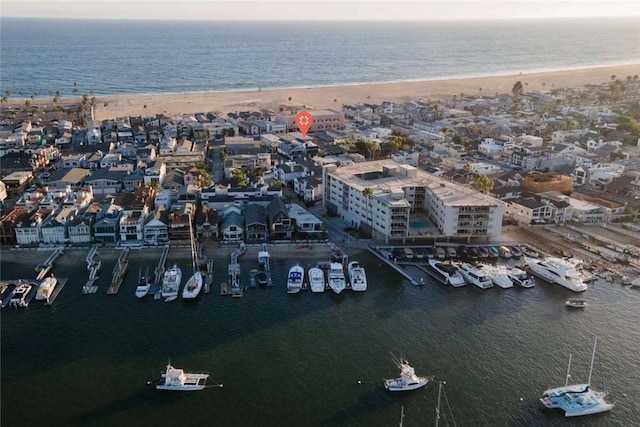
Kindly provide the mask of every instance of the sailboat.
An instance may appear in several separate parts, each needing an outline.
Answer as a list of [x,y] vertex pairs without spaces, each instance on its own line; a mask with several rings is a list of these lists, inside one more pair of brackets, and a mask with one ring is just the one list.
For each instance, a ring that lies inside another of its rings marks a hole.
[[540,400],[546,408],[553,409],[558,408],[565,411],[565,417],[570,417],[594,414],[608,411],[612,409],[615,405],[604,401],[607,395],[607,391],[598,391],[591,388],[591,379],[597,344],[597,337],[595,338],[588,381],[584,384],[569,385],[571,362],[571,356],[570,354],[565,384],[564,386],[554,388],[544,391],[543,396]]
[[[444,395],[444,400],[446,403],[449,410],[448,415],[451,419],[453,425],[455,426],[456,424],[454,417],[443,387],[447,383],[443,381],[439,381],[438,397],[437,398],[436,414],[435,427],[438,427],[442,414],[446,419],[447,413],[442,413],[442,395]],[[448,421],[446,425],[449,425]]]
[[201,271],[197,268],[197,257],[196,248],[191,220],[189,222],[191,247],[192,265],[193,274],[188,280],[186,284],[183,289],[182,295],[183,299],[195,299],[200,293],[202,289],[203,285],[203,279]]

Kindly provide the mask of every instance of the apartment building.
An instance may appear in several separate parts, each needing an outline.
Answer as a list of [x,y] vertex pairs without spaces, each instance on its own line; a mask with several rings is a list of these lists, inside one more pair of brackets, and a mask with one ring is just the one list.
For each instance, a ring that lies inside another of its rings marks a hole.
[[374,238],[383,240],[430,236],[467,237],[492,237],[500,234],[504,209],[503,203],[492,197],[478,192],[471,188],[450,182],[408,165],[403,165],[390,160],[364,162],[341,167],[329,164],[323,170],[324,193],[323,204],[328,211],[338,215],[350,225],[371,232]]

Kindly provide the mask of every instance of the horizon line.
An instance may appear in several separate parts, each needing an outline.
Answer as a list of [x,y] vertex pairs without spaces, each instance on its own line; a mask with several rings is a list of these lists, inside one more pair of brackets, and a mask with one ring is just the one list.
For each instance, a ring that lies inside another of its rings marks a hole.
[[309,22],[348,23],[396,23],[400,22],[404,23],[433,22],[493,22],[498,21],[502,22],[507,21],[547,21],[570,20],[588,20],[619,19],[640,20],[640,15],[618,15],[584,16],[551,16],[529,17],[508,17],[476,18],[432,18],[398,19],[391,18],[387,19],[352,19],[348,18],[324,19],[270,18],[265,19],[229,18],[220,19],[212,18],[167,18],[153,17],[149,18],[141,17],[102,17],[98,16],[89,18],[85,17],[60,17],[38,16],[20,16],[2,15],[0,19],[21,19],[28,20],[32,19],[52,21],[138,21],[151,22],[155,21],[160,22],[298,22],[302,23]]

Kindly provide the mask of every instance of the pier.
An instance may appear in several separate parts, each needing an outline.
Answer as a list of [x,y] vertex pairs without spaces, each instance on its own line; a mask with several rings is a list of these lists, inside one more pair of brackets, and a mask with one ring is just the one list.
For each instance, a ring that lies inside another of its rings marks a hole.
[[52,268],[55,261],[64,251],[64,248],[60,247],[55,250],[43,263],[39,264],[36,268],[38,275],[36,276],[36,280],[41,280],[45,278]]
[[207,262],[207,271],[204,280],[204,284],[203,288],[204,293],[209,293],[210,289],[210,287],[213,281],[213,277],[214,263],[213,259],[209,259]]
[[421,284],[404,269],[388,259],[384,257],[376,250],[369,246],[368,250],[391,267],[397,271],[410,281],[411,284],[415,286],[420,286]]
[[155,270],[155,278],[154,283],[159,286],[163,283],[162,282],[165,270],[166,261],[169,251],[169,245],[164,246],[164,247],[157,266]]
[[241,269],[240,265],[238,262],[238,258],[243,255],[246,251],[246,247],[244,243],[240,243],[240,245],[231,255],[231,260],[228,268],[229,284],[229,288],[225,287],[224,292],[221,287],[221,294],[224,295],[230,294],[234,297],[241,297],[243,294],[243,288],[240,283]]
[[113,279],[111,284],[106,294],[113,295],[117,294],[122,283],[123,282],[127,267],[129,262],[127,258],[129,253],[129,248],[125,248],[121,254],[114,268],[113,273]]
[[97,292],[97,286],[93,285],[98,278],[98,273],[101,269],[102,263],[100,260],[96,260],[95,258],[98,253],[98,246],[93,246],[90,250],[85,259],[87,265],[87,269],[89,273],[88,280],[82,289],[82,294],[91,294]]

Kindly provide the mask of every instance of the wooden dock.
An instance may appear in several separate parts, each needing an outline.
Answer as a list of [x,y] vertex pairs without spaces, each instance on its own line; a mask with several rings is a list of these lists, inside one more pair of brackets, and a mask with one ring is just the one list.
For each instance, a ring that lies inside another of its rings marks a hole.
[[113,279],[111,284],[108,290],[107,289],[107,294],[112,295],[117,294],[125,276],[127,267],[129,262],[127,258],[129,253],[129,248],[125,248],[121,254],[114,268],[113,273]]
[[169,245],[164,246],[164,247],[157,266],[155,270],[155,275],[154,284],[161,286],[165,270],[166,261],[169,251]]
[[212,258],[207,261],[207,271],[206,275],[204,279],[204,290],[203,288],[204,293],[209,293],[210,291],[210,287],[213,281],[214,262]]

